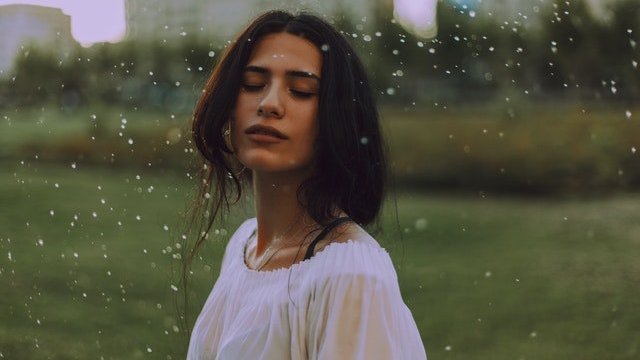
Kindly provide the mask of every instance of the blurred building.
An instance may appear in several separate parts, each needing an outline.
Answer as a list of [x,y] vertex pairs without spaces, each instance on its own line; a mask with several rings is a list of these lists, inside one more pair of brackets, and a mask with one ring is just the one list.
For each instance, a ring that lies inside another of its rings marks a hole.
[[0,7],[0,32],[1,36],[0,43],[0,77],[5,77],[12,66],[14,58],[22,53],[21,48],[31,43],[40,45],[57,50],[62,55],[69,52],[76,43],[71,34],[71,21],[70,16],[63,13],[61,9],[32,5],[5,5]]

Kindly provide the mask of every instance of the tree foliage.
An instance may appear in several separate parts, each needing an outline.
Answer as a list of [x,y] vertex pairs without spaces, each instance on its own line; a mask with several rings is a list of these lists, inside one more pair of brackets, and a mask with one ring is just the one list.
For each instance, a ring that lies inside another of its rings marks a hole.
[[[389,2],[377,2],[370,18],[356,18],[345,10],[339,11],[332,17],[334,24],[350,39],[368,67],[374,87],[382,103],[404,104],[447,101],[485,101],[511,94],[537,99],[575,98],[585,100],[635,101],[640,97],[640,78],[637,36],[640,31],[640,4],[635,0],[621,0],[612,4],[606,21],[594,15],[584,0],[556,0],[541,4],[536,17],[505,20],[487,12],[470,13],[469,9],[454,2],[439,2],[437,21],[439,33],[435,39],[426,40],[417,38],[403,29],[394,21]],[[13,73],[0,84],[0,105],[35,105],[51,101],[68,108],[87,102],[127,103],[136,106],[167,108],[177,111],[190,109],[199,94],[199,90],[225,44],[222,39],[185,36],[170,41],[160,39],[144,42],[131,40],[116,44],[101,44],[88,48],[78,47],[63,58],[51,50],[30,46],[16,58]]]

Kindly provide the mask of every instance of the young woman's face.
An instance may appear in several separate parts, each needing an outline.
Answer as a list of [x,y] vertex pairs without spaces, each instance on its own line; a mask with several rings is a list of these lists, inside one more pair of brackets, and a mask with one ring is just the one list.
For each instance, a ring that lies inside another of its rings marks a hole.
[[[235,106],[231,137],[232,146],[239,161],[251,170],[276,172],[287,171],[310,171],[312,166],[313,148],[318,132],[318,121],[317,117],[322,61],[320,50],[312,43],[302,38],[285,32],[265,35],[256,45],[244,70],[241,87]],[[264,129],[256,129],[256,125],[274,128],[281,135],[276,137],[266,134]]]

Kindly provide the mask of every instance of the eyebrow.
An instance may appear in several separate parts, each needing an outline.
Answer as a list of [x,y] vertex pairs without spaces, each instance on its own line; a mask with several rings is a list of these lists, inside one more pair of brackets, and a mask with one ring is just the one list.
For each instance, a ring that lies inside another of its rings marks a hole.
[[[300,77],[313,79],[320,82],[320,77],[311,72],[295,70],[288,70],[284,73],[289,77]],[[253,65],[245,66],[245,72],[254,72],[262,74],[270,74],[269,70],[265,68]]]

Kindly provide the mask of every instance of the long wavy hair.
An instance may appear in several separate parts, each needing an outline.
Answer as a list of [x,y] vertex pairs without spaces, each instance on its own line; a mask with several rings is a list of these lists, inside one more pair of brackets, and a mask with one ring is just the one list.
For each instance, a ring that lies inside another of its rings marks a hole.
[[313,174],[300,185],[296,192],[299,203],[304,205],[310,216],[321,226],[326,225],[335,216],[333,211],[337,205],[357,223],[373,233],[380,230],[379,214],[384,197],[388,176],[386,157],[387,147],[381,135],[376,105],[364,67],[353,48],[339,31],[320,17],[304,12],[296,14],[278,10],[266,12],[256,18],[230,43],[208,79],[195,109],[192,125],[192,139],[203,158],[200,177],[201,181],[191,220],[200,221],[195,244],[184,249],[182,281],[186,291],[186,277],[193,258],[208,235],[214,222],[225,218],[231,206],[241,200],[244,187],[252,182],[252,171],[238,171],[243,166],[236,159],[224,138],[224,130],[233,114],[245,67],[256,44],[267,34],[286,32],[307,39],[321,50],[322,62],[318,112],[319,132],[314,146],[315,166]]

